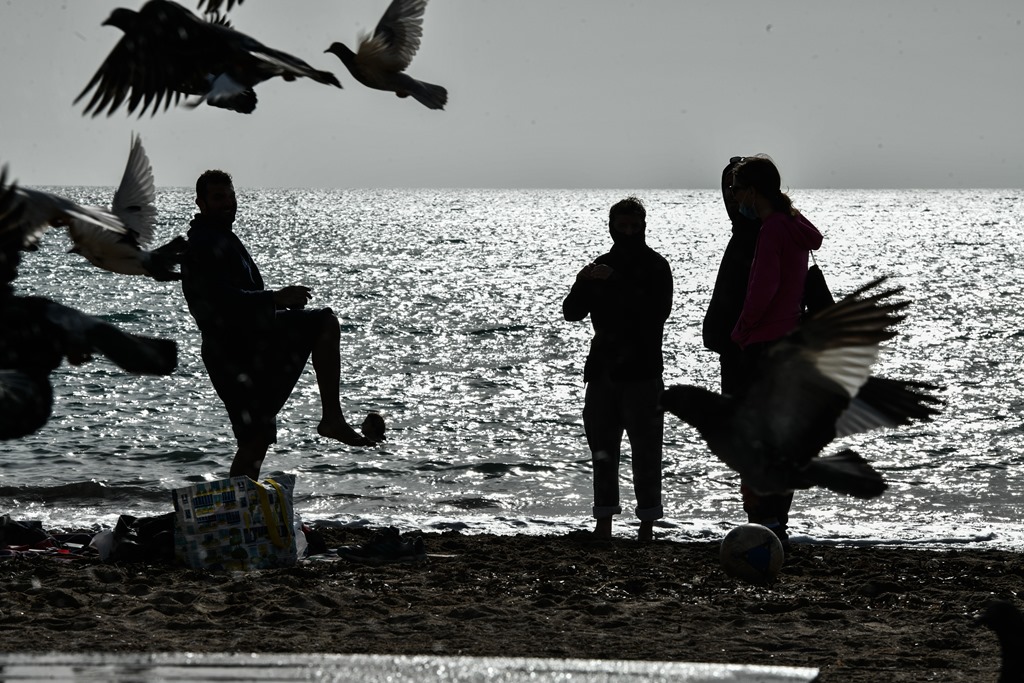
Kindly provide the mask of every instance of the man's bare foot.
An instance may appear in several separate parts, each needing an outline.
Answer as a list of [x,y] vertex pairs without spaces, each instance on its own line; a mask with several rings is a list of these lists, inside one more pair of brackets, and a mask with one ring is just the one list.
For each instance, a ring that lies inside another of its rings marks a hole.
[[638,541],[643,542],[650,542],[654,540],[653,521],[643,520],[640,523],[638,534]]
[[373,446],[376,442],[361,435],[357,432],[343,420],[337,421],[329,421],[325,420],[320,422],[317,428],[317,432],[322,436],[337,440],[351,446]]
[[612,517],[602,518],[597,520],[595,529],[593,533],[594,538],[605,539],[612,539]]

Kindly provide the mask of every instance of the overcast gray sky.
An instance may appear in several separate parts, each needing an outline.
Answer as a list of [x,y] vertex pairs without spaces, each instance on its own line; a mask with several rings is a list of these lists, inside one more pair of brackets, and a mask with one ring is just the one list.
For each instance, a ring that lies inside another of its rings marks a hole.
[[335,39],[355,47],[357,32],[373,28],[389,0],[248,0],[230,14],[235,28],[338,75],[343,91],[306,80],[285,83],[277,79],[257,87],[259,105],[251,116],[205,106],[192,110],[180,107],[140,119],[118,112],[110,117],[86,118],[72,102],[123,33],[102,23],[115,6],[142,7],[139,0],[0,0],[0,159],[20,182],[31,185],[115,185],[120,177],[133,129],[142,135],[159,186],[191,185],[202,170],[216,166],[231,171],[239,187],[344,187],[715,188],[728,156],[761,152],[772,154],[790,188],[1024,187],[1024,86],[1024,4],[1017,0],[965,1],[887,0],[766,2],[759,0],[432,0],[427,8],[422,46],[409,71],[415,77],[447,86],[451,97],[446,111],[430,111],[412,100],[362,88],[326,48]]

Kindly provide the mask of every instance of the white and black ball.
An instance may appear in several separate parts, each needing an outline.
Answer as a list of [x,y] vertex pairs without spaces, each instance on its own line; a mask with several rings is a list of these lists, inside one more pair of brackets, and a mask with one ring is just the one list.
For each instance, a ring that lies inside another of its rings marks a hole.
[[784,559],[784,551],[780,540],[771,530],[760,524],[749,523],[735,527],[723,539],[720,548],[720,562],[725,572],[730,576],[755,584],[765,584],[774,582],[781,569]]

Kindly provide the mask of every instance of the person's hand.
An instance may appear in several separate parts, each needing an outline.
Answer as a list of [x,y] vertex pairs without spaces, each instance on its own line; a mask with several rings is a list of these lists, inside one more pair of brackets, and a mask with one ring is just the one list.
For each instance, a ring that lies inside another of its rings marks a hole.
[[277,308],[299,309],[304,308],[311,298],[311,291],[309,287],[303,286],[288,286],[273,292],[273,300]]
[[591,263],[583,267],[577,275],[577,280],[604,280],[611,276],[614,271],[611,267],[605,264],[599,264]]

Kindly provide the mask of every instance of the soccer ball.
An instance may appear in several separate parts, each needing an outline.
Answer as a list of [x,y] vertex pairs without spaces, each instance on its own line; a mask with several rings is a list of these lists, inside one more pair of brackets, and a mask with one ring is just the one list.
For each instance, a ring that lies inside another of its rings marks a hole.
[[784,556],[782,544],[776,535],[768,528],[760,524],[748,523],[735,527],[722,540],[720,548],[720,562],[724,570],[728,575],[751,583],[760,584],[770,583],[776,579],[782,567]]

